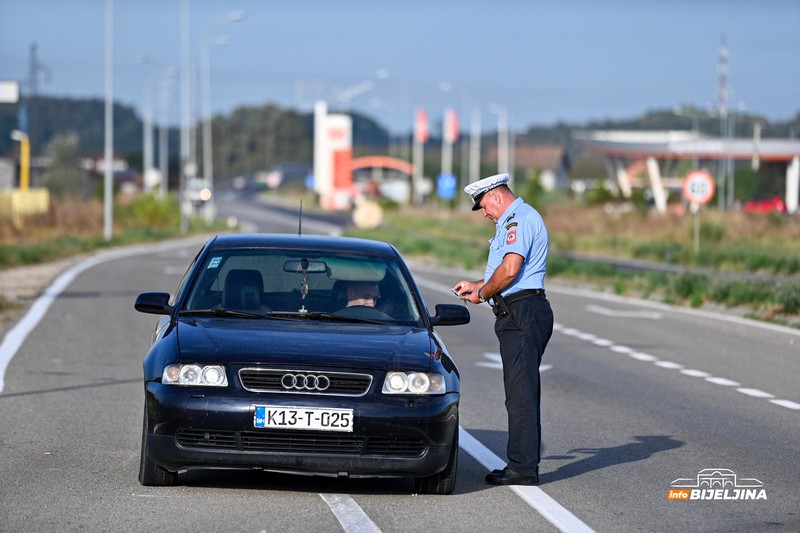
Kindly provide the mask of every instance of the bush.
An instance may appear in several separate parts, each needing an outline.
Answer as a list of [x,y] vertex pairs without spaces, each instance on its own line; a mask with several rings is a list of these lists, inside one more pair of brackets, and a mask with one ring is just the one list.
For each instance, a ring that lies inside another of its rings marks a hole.
[[122,206],[119,210],[119,220],[122,225],[129,228],[160,228],[177,227],[180,222],[180,213],[177,200],[172,197],[161,199],[153,195],[142,195],[129,204]]
[[733,306],[740,306],[744,305],[764,302],[767,298],[766,298],[762,289],[757,285],[742,281],[737,281],[732,283],[728,297],[728,303]]
[[800,279],[794,279],[785,281],[777,285],[775,289],[775,297],[778,304],[780,304],[784,312],[790,314],[794,314],[800,312]]
[[724,225],[708,221],[703,221],[700,226],[700,239],[701,243],[709,243],[709,244],[722,242],[726,234],[726,228]]
[[633,246],[633,254],[634,258],[662,261],[672,264],[678,263],[683,254],[683,248],[679,242],[648,242]]
[[702,301],[703,295],[707,293],[709,283],[708,276],[689,273],[683,273],[673,279],[670,288],[679,298],[685,299],[689,299],[693,301],[698,300]]

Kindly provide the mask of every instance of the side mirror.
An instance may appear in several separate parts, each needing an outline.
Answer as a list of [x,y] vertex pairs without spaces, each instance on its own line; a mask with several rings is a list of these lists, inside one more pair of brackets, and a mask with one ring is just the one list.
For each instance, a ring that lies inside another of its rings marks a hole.
[[448,304],[438,304],[434,307],[437,315],[430,317],[432,326],[439,326],[462,325],[470,322],[470,314],[468,309],[464,305]]
[[169,293],[159,292],[146,292],[139,295],[137,298],[134,306],[137,311],[145,313],[153,314],[170,315],[173,311],[173,306],[168,304],[170,297]]

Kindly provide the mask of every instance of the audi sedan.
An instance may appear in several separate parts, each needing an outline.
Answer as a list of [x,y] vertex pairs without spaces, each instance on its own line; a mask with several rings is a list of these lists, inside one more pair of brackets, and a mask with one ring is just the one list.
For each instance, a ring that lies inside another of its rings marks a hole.
[[416,492],[448,495],[454,488],[457,468],[460,382],[455,363],[434,327],[469,323],[469,313],[463,305],[439,304],[431,317],[407,267],[397,250],[387,243],[338,237],[239,234],[211,237],[192,262],[174,294],[153,291],[138,295],[135,310],[159,315],[144,363],[145,398],[139,480],[144,485],[176,485],[181,472],[193,469],[259,469],[272,472],[348,477],[413,477]]

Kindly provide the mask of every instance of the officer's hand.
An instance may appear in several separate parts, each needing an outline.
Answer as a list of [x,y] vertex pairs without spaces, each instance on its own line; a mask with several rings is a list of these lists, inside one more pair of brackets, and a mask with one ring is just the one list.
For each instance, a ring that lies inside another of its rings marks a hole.
[[477,293],[478,283],[462,280],[455,284],[452,290],[457,296],[463,300],[469,301],[473,303],[478,303],[478,298]]

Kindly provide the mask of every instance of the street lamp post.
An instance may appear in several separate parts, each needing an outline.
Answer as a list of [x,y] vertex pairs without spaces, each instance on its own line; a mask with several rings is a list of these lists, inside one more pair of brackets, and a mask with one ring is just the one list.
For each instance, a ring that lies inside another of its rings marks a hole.
[[214,195],[214,184],[212,128],[210,54],[211,43],[210,36],[211,29],[214,25],[226,22],[238,22],[247,19],[244,11],[234,11],[207,23],[204,34],[202,50],[201,67],[203,98],[203,170],[208,198],[204,207],[204,214],[206,222],[212,222],[215,216]]
[[105,39],[105,86],[104,157],[105,161],[104,176],[104,238],[109,241],[113,235],[113,127],[113,41],[114,37],[113,24],[113,0],[106,0]]
[[496,104],[490,105],[490,111],[497,114],[498,120],[497,130],[498,140],[498,173],[509,173],[509,144],[508,117],[507,110]]
[[179,173],[180,177],[178,194],[180,209],[180,231],[185,234],[188,230],[188,212],[189,208],[187,204],[186,189],[187,181],[194,176],[193,165],[190,165],[190,113],[191,107],[190,96],[191,92],[190,77],[190,39],[189,35],[190,27],[189,23],[190,9],[189,0],[181,0],[180,29],[181,47],[180,89],[181,115],[180,122],[181,126],[180,143],[180,166]]
[[174,68],[168,68],[162,71],[159,81],[159,161],[160,178],[159,197],[163,200],[166,197],[169,186],[169,158],[168,154],[169,150],[169,107],[171,104],[171,97],[172,79],[175,75]]
[[[151,176],[154,170],[154,146],[153,123],[153,113],[152,94],[153,78],[154,74],[151,72],[146,76],[144,92],[143,149],[143,161],[144,193],[150,193],[152,188]],[[142,56],[139,60],[139,64],[155,66],[154,61],[148,56]]]

